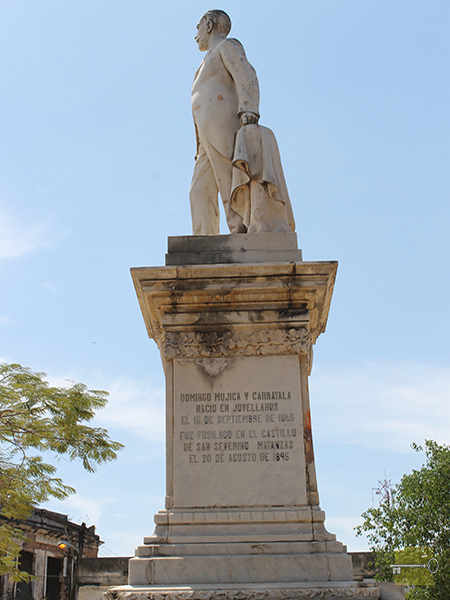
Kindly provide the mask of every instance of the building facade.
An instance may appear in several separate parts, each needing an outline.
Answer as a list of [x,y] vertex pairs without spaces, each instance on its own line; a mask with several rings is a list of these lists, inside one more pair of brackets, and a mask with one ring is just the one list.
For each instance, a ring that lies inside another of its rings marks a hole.
[[[70,521],[66,515],[49,511],[44,509],[35,509],[28,519],[14,521],[13,525],[22,531],[28,541],[23,543],[20,559],[20,569],[34,576],[30,582],[13,582],[8,576],[0,577],[0,600],[72,600],[76,595],[76,583],[79,560],[85,558],[97,558],[98,549],[102,542],[95,532],[95,526],[87,527],[85,523],[80,525]],[[62,541],[67,542],[64,548],[57,546]]]

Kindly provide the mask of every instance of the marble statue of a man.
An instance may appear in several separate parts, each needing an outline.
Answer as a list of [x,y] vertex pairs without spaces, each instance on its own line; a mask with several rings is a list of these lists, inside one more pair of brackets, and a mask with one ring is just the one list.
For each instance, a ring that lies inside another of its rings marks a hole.
[[196,162],[190,190],[190,201],[194,235],[220,234],[218,192],[222,200],[228,225],[231,233],[255,233],[267,231],[294,231],[292,212],[275,139],[271,131],[258,125],[259,115],[259,85],[255,70],[248,61],[243,48],[239,41],[227,37],[231,27],[231,20],[225,12],[218,10],[210,10],[203,15],[198,24],[195,39],[201,51],[206,51],[206,55],[195,75],[192,91],[192,106],[197,142]]

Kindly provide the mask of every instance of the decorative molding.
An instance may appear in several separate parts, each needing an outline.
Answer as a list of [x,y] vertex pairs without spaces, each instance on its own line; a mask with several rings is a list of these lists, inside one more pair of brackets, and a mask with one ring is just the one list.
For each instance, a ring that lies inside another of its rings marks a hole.
[[297,328],[283,329],[261,329],[253,332],[237,331],[225,331],[221,333],[215,331],[193,332],[165,332],[162,338],[164,359],[171,361],[176,358],[220,358],[236,356],[281,355],[291,354],[308,356],[311,349],[311,335],[306,327],[302,326]]
[[195,364],[197,364],[202,368],[205,373],[211,377],[215,377],[225,370],[228,365],[229,365],[230,361],[228,358],[199,358],[195,360]]
[[379,589],[374,587],[365,587],[347,586],[345,587],[321,587],[299,588],[276,588],[248,590],[231,589],[201,590],[187,590],[173,589],[153,591],[149,590],[141,591],[110,590],[103,594],[103,600],[315,600],[324,599],[328,600],[361,599],[379,599]]
[[251,522],[258,523],[278,522],[283,523],[287,522],[298,523],[323,523],[325,519],[323,511],[319,510],[288,508],[274,508],[270,510],[265,509],[241,510],[230,511],[222,510],[206,509],[194,511],[184,510],[170,511],[172,510],[160,511],[154,515],[155,525],[166,525],[202,523],[220,524],[229,523],[237,524],[242,523],[246,524]]
[[146,296],[146,303],[153,333],[151,337],[160,345],[161,321],[163,313],[174,311],[179,312],[185,307],[195,308],[195,310],[199,310],[201,306],[214,307],[214,311],[218,310],[218,305],[234,306],[236,310],[242,310],[244,305],[251,304],[251,309],[260,309],[262,303],[266,309],[272,304],[302,302],[309,311],[313,308],[317,293],[313,291],[289,289],[281,292],[279,288],[272,290],[263,290],[259,289],[251,290],[247,289],[241,291],[233,290],[225,293],[221,291],[209,291],[198,290],[190,292],[154,292]]
[[152,294],[152,302],[160,306],[165,305],[207,304],[206,305],[221,303],[230,304],[236,304],[244,302],[262,302],[265,304],[270,304],[270,302],[293,301],[306,302],[308,308],[311,307],[316,294],[312,291],[289,289],[283,292],[278,289],[270,290],[262,290],[257,288],[253,290],[247,288],[246,290],[237,290],[210,292],[199,290],[191,292],[174,292],[167,294]]

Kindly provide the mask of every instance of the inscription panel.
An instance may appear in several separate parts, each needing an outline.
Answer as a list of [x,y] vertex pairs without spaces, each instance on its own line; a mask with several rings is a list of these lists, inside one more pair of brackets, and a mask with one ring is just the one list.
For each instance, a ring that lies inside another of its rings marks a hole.
[[265,357],[238,357],[227,359],[174,359],[173,409],[174,507],[275,506],[306,504],[306,492],[299,362],[297,356],[269,356]]

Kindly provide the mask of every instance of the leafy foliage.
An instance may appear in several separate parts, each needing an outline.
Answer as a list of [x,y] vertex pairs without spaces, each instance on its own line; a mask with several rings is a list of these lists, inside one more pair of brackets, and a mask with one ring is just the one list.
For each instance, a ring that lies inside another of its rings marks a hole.
[[424,448],[415,444],[411,447],[418,452],[425,452],[426,461],[420,470],[415,470],[403,476],[399,484],[394,488],[390,499],[380,503],[380,507],[369,509],[362,514],[364,521],[356,530],[357,536],[366,533],[372,549],[377,555],[376,565],[380,570],[379,580],[393,581],[393,575],[389,565],[395,564],[395,550],[423,547],[431,549],[440,566],[434,577],[434,585],[414,588],[407,597],[412,600],[450,600],[450,446],[440,445],[431,440],[426,440]]
[[19,570],[17,559],[24,536],[14,524],[14,519],[26,519],[35,506],[46,501],[51,497],[63,499],[76,491],[54,475],[57,467],[44,461],[41,453],[52,453],[65,456],[70,460],[79,460],[87,471],[94,472],[97,465],[116,459],[122,444],[111,440],[106,430],[86,425],[95,416],[95,411],[104,407],[107,403],[108,392],[87,389],[85,385],[76,382],[67,388],[51,387],[45,379],[46,373],[35,373],[19,364],[0,364],[0,510],[3,517],[0,527],[0,575],[8,573],[16,580],[27,579],[26,575]]

